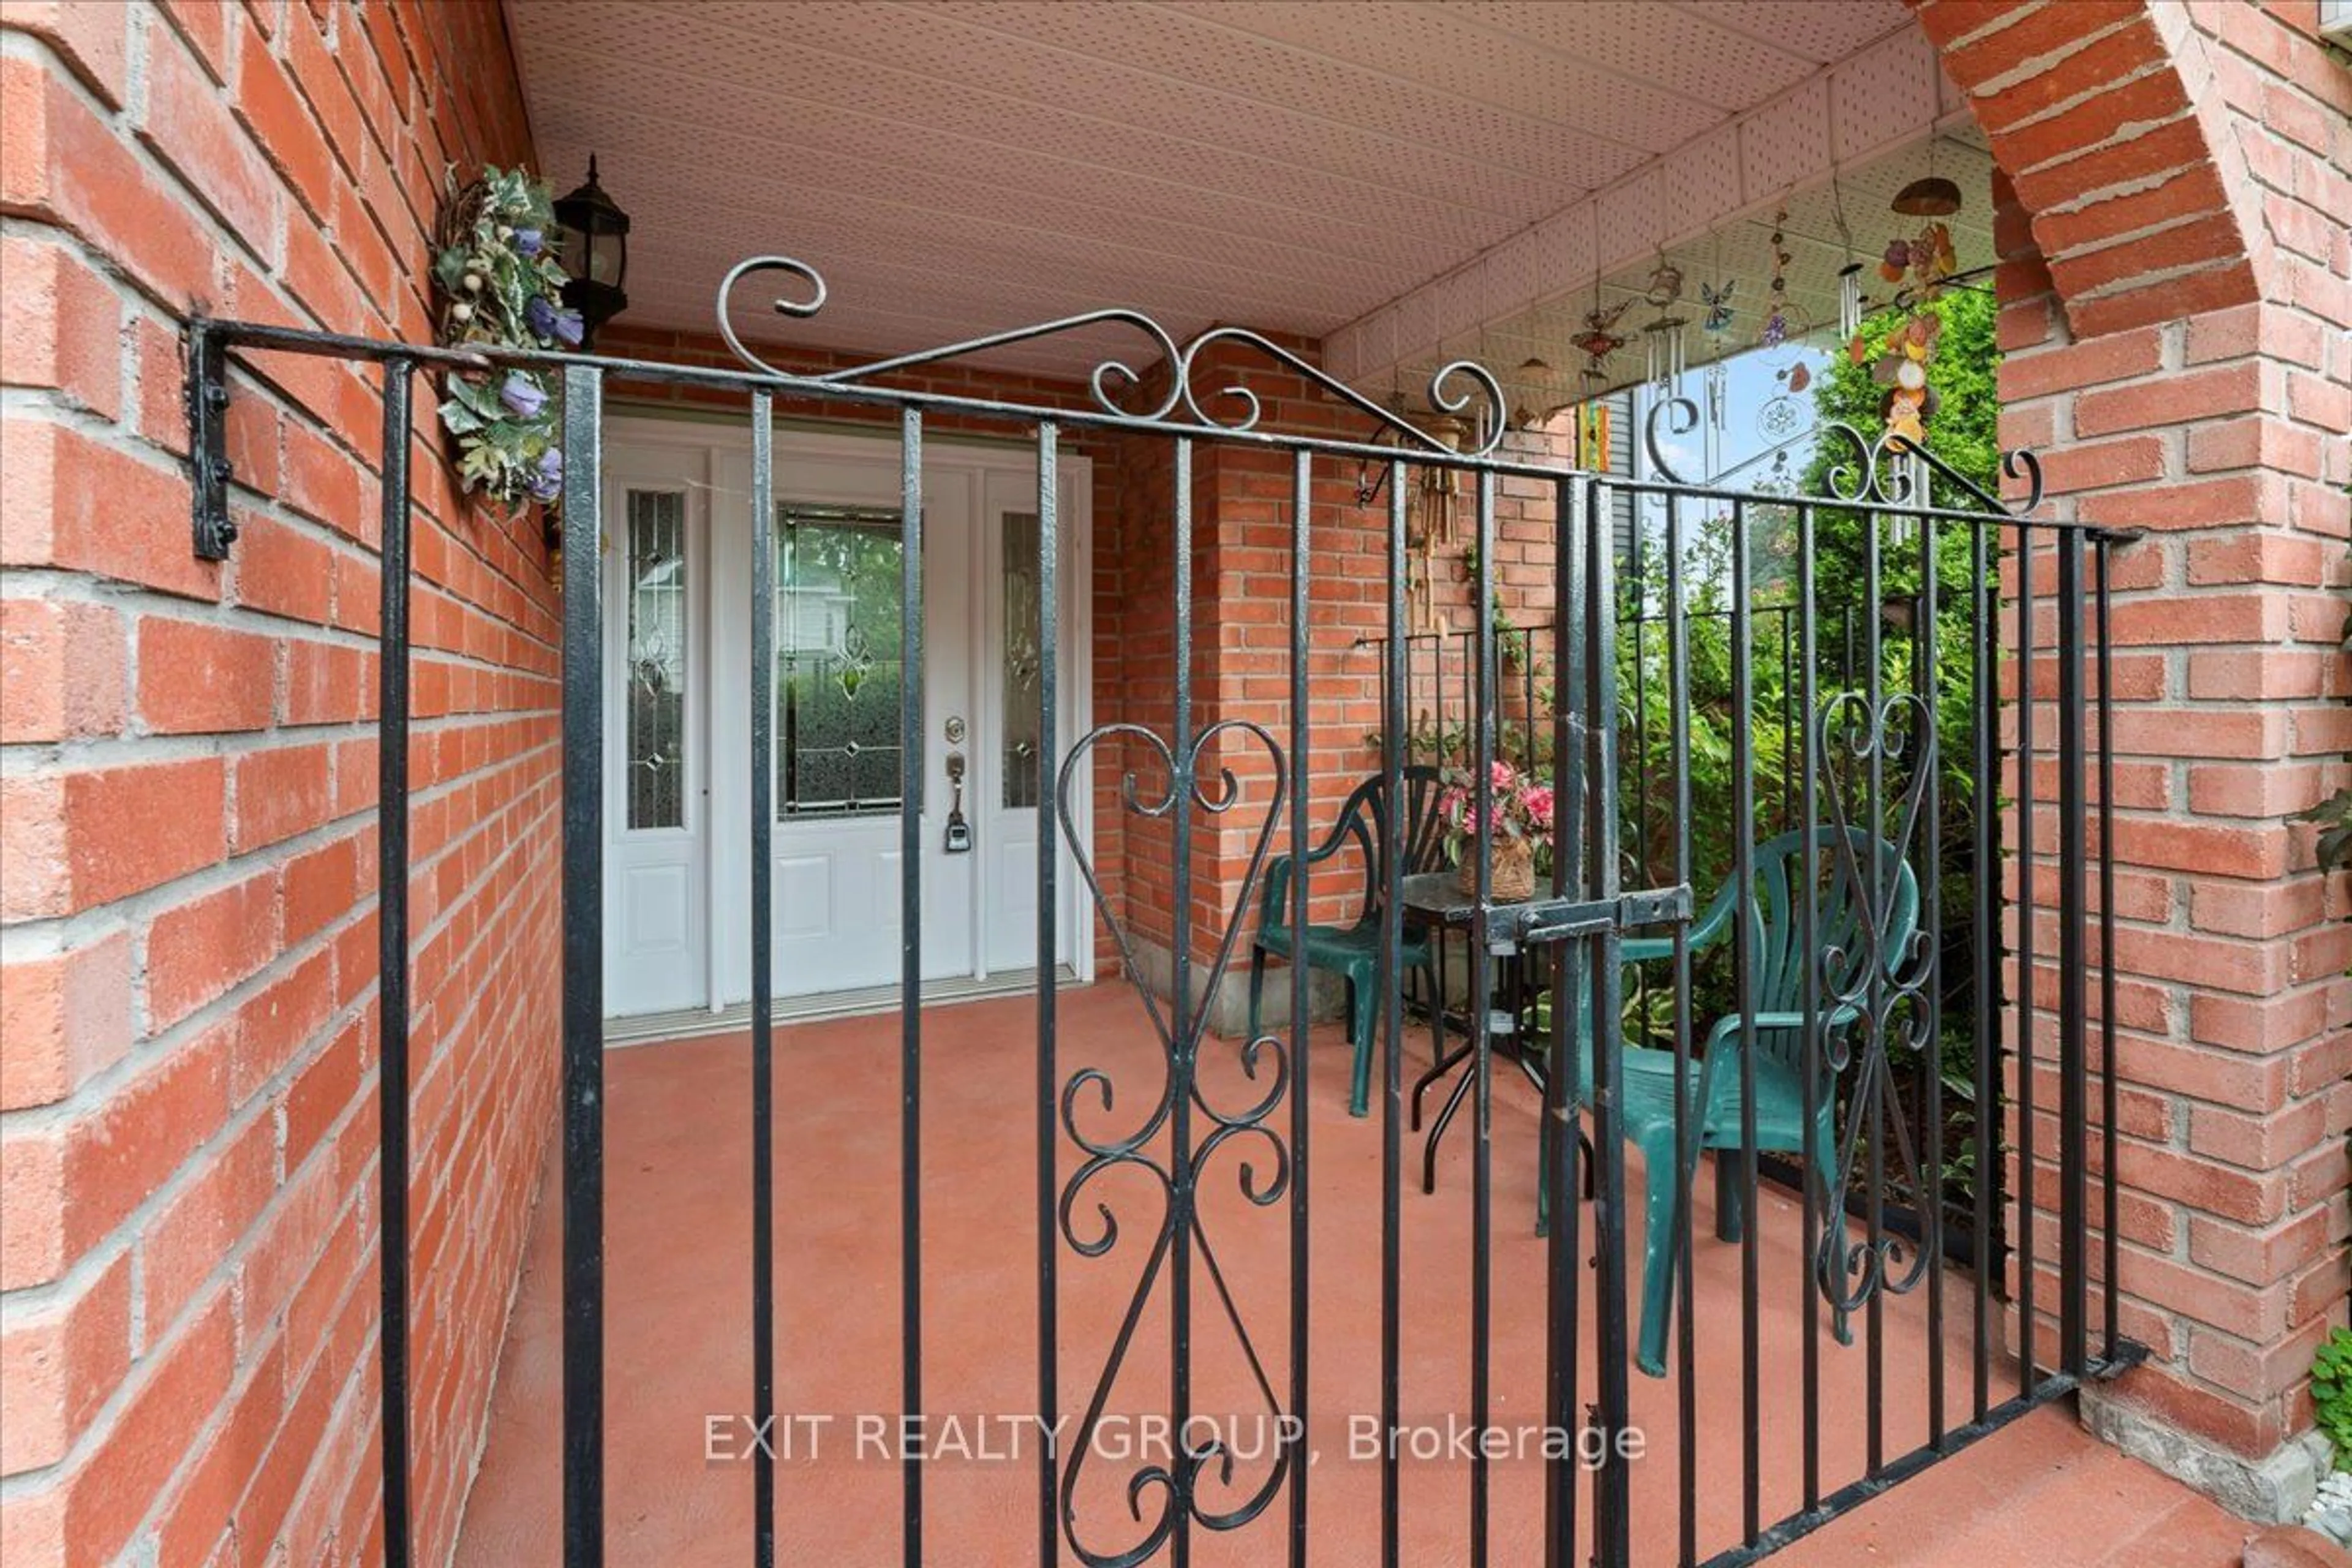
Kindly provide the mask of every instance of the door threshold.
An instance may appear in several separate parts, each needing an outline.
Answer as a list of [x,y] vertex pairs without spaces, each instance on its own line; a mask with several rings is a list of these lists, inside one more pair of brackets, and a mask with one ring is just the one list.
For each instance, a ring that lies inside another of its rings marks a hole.
[[[749,1027],[752,1011],[747,1001],[721,1009],[695,1008],[605,1019],[603,1038],[607,1047],[668,1042],[738,1032]],[[780,1025],[897,1011],[901,989],[897,984],[777,998],[772,1005],[771,1018]],[[929,982],[921,988],[921,1003],[925,1007],[1034,992],[1037,971],[1033,967],[1000,972],[985,978],[956,977]],[[1055,973],[1057,988],[1078,983],[1073,966],[1058,965]]]

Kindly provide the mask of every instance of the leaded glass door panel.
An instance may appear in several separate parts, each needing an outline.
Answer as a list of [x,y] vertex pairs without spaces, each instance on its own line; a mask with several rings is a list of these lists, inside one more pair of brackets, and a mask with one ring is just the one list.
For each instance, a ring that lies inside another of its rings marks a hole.
[[710,821],[706,732],[709,683],[707,458],[688,450],[615,454],[605,494],[607,860],[605,931],[607,1007],[615,1016],[674,1011],[704,1005],[710,994],[708,845]]

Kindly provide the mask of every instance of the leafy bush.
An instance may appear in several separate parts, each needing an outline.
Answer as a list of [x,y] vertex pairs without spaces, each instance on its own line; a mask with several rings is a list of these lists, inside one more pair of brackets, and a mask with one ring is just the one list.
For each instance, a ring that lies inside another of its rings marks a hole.
[[2338,1468],[2352,1468],[2352,1330],[2339,1327],[2334,1330],[2315,1354],[2312,1371],[2312,1395],[2316,1426],[2334,1444]]

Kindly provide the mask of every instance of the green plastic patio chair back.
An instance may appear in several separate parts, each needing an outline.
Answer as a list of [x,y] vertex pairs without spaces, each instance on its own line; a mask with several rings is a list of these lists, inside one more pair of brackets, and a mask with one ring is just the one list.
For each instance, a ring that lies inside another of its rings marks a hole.
[[[1678,1233],[1701,1150],[1735,1151],[1744,1148],[1741,1050],[1753,1053],[1757,1150],[1793,1153],[1807,1152],[1803,994],[1809,953],[1827,954],[1816,997],[1823,1037],[1811,1091],[1814,1165],[1809,1171],[1825,1215],[1843,1213],[1829,1185],[1837,1149],[1832,1039],[1853,1025],[1860,1012],[1838,998],[1861,990],[1873,957],[1890,976],[1912,959],[1918,920],[1917,879],[1899,847],[1858,827],[1823,825],[1813,828],[1812,941],[1807,943],[1802,903],[1806,832],[1787,832],[1760,846],[1754,858],[1757,888],[1746,903],[1756,982],[1755,1026],[1747,1031],[1738,1013],[1717,1019],[1706,1037],[1704,1054],[1679,1085],[1673,1054],[1650,1048],[1624,1052],[1625,1135],[1642,1150],[1647,1173],[1643,1312],[1637,1362],[1645,1373],[1663,1377]],[[1718,1160],[1717,1235],[1736,1240],[1745,1222],[1734,1161]],[[1686,1106],[1692,1142],[1687,1164],[1676,1164],[1676,1100]],[[1832,1323],[1841,1343],[1850,1338],[1841,1311]]]
[[[1418,765],[1403,768],[1397,779],[1402,806],[1402,840],[1392,847],[1387,839],[1390,778],[1383,773],[1369,776],[1348,795],[1330,834],[1305,856],[1306,873],[1353,846],[1360,853],[1365,879],[1358,915],[1350,926],[1309,924],[1301,938],[1291,928],[1291,879],[1297,872],[1290,855],[1276,856],[1267,863],[1252,957],[1248,998],[1248,1026],[1252,1038],[1258,1037],[1265,969],[1269,954],[1293,958],[1294,984],[1303,970],[1338,973],[1347,981],[1353,1058],[1349,1113],[1360,1118],[1368,1113],[1372,1046],[1381,991],[1378,979],[1383,888],[1391,850],[1400,859],[1400,877],[1441,868],[1444,856],[1438,769]],[[1433,998],[1435,980],[1428,942],[1408,934],[1401,954],[1405,971],[1420,973]]]

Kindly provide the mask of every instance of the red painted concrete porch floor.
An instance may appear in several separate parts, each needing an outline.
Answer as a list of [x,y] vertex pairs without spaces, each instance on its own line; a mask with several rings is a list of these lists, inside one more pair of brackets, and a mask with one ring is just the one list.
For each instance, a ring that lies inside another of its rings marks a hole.
[[[748,1044],[742,1035],[618,1050],[607,1058],[607,1560],[620,1568],[697,1568],[748,1559],[752,1477],[733,1417],[750,1408]],[[857,1441],[856,1417],[898,1410],[898,1033],[896,1016],[828,1021],[778,1031],[777,1211],[779,1408],[814,1420],[779,1469],[781,1560],[824,1568],[879,1568],[900,1561],[900,1468]],[[1037,1439],[1011,1422],[1036,1409],[1034,1004],[1025,997],[935,1008],[924,1016],[924,1405],[956,1418],[966,1457],[935,1458],[926,1471],[927,1560],[957,1567],[1034,1563]],[[1779,1560],[1807,1568],[1946,1564],[2217,1568],[2234,1563],[2248,1528],[2188,1489],[2097,1444],[2054,1407],[1990,1436],[1792,1546]],[[1378,1416],[1381,1121],[1345,1115],[1346,1044],[1318,1029],[1311,1047],[1310,1557],[1321,1568],[1377,1562],[1380,1468],[1351,1454],[1351,1415]],[[457,1560],[462,1568],[553,1564],[560,1531],[559,1208],[551,1182],[537,1219]],[[1468,1412],[1471,1152],[1466,1117],[1447,1142],[1436,1195],[1405,1193],[1402,1394],[1405,1422],[1438,1428]],[[1545,1247],[1532,1237],[1537,1114],[1533,1093],[1515,1076],[1496,1080],[1493,1420],[1517,1432],[1543,1420]],[[1699,1555],[1734,1544],[1741,1519],[1740,1249],[1712,1239],[1711,1183],[1701,1175],[1696,1253]],[[1082,1240],[1101,1237],[1100,1202],[1120,1224],[1118,1243],[1097,1259],[1061,1251],[1059,1407],[1083,1412],[1150,1249],[1160,1189],[1131,1167],[1087,1186],[1070,1223]],[[1266,1140],[1240,1136],[1216,1152],[1202,1223],[1273,1387],[1287,1389],[1287,1208],[1246,1202],[1241,1167],[1263,1188],[1276,1168]],[[1789,1514],[1801,1499],[1799,1209],[1768,1190],[1760,1241],[1760,1517]],[[1092,1087],[1076,1098],[1080,1128],[1097,1139],[1130,1131],[1160,1089],[1157,1043],[1131,991],[1108,984],[1060,998],[1060,1078],[1099,1065],[1118,1088],[1108,1110]],[[1236,1504],[1268,1473],[1245,1415],[1264,1407],[1206,1269],[1195,1265],[1194,1408],[1233,1419],[1244,1458],[1210,1506]],[[1636,1562],[1674,1562],[1680,1494],[1676,1383],[1634,1373],[1634,1416],[1650,1447],[1633,1468]],[[1400,1509],[1403,1561],[1416,1568],[1466,1563],[1466,1465],[1407,1458]],[[1889,1302],[1883,1336],[1885,1453],[1899,1456],[1927,1436],[1926,1291]],[[1821,1474],[1827,1490],[1863,1473],[1866,1346],[1840,1347],[1822,1334]],[[1492,1562],[1504,1568],[1540,1563],[1540,1464],[1530,1458],[1492,1466]],[[1076,1483],[1078,1525],[1097,1551],[1121,1550],[1138,1538],[1112,1435],[1140,1432],[1108,1421]],[[1165,1408],[1168,1280],[1161,1276],[1107,1408],[1115,1415]],[[1193,1560],[1203,1566],[1281,1562],[1280,1504],[1229,1535],[1195,1531]],[[1969,1394],[1969,1294],[1960,1276],[1948,1293],[1945,1363],[1949,1409],[1961,1413]],[[1203,1085],[1220,1110],[1236,1111],[1265,1092],[1235,1069],[1232,1045],[1211,1041]],[[1594,1385],[1590,1274],[1580,1344],[1584,1399]],[[1426,1036],[1409,1037],[1411,1072],[1426,1058]]]

